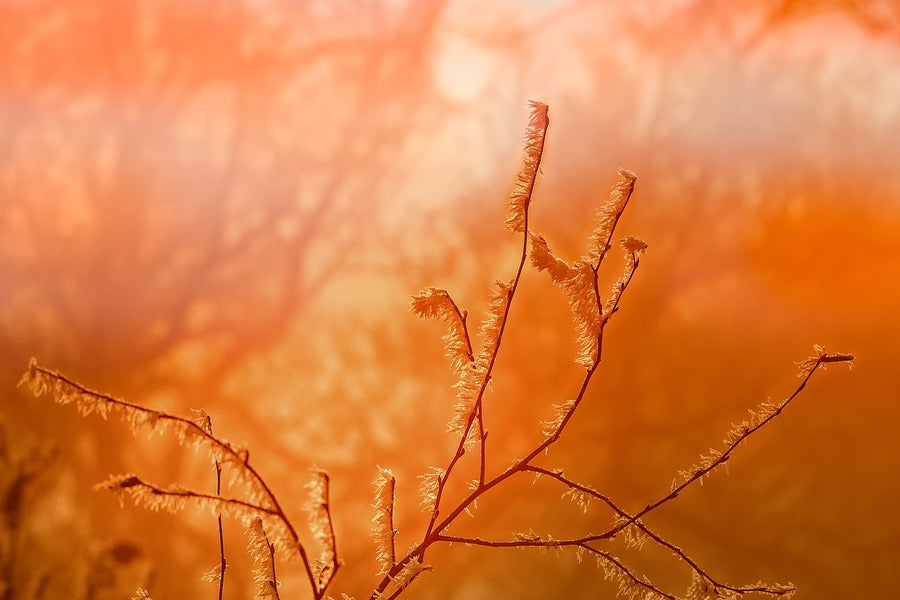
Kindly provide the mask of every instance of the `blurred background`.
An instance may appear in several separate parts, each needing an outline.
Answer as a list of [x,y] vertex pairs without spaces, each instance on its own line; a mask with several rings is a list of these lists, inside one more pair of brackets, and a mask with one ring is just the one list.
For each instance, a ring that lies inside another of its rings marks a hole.
[[[857,355],[856,369],[823,372],[774,424],[753,437],[723,471],[646,519],[718,578],[734,584],[793,581],[802,599],[888,597],[900,559],[900,522],[895,509],[899,450],[896,351],[900,262],[900,8],[894,1],[788,0],[598,2],[585,0],[182,1],[6,0],[0,6],[0,488],[2,498],[0,598],[127,598],[141,584],[156,598],[214,598],[217,586],[199,580],[219,560],[215,520],[206,513],[153,514],[90,489],[109,474],[135,472],[150,480],[214,491],[216,477],[206,458],[164,439],[135,439],[120,422],[86,418],[15,387],[31,356],[90,387],[165,411],[205,407],[219,436],[245,444],[299,525],[311,465],[329,470],[343,567],[331,592],[366,597],[377,581],[369,524],[376,464],[396,473],[401,549],[414,542],[426,519],[418,508],[417,475],[448,462],[456,441],[444,432],[455,401],[437,324],[417,320],[408,312],[408,296],[429,284],[446,287],[477,323],[494,279],[513,276],[520,243],[503,228],[504,203],[519,163],[528,99],[549,103],[551,124],[531,222],[561,256],[575,258],[620,165],[638,174],[636,195],[619,232],[640,235],[651,246],[607,336],[603,367],[571,428],[542,462],[605,492],[633,511],[667,492],[673,479],[760,401],[783,398],[797,385],[795,362],[811,354],[813,344]],[[574,338],[565,300],[541,273],[526,272],[485,410],[491,437],[489,469],[495,473],[540,440],[540,420],[577,391]],[[411,598],[598,598],[616,594],[591,562],[550,554],[454,547],[429,552],[434,569],[405,594]],[[611,515],[598,505],[584,514],[549,481],[526,478],[494,492],[453,532],[499,538],[527,530],[560,536],[606,530]],[[690,572],[665,552],[614,550],[673,594],[686,590]],[[227,599],[251,596],[244,542],[238,524],[227,521]],[[283,564],[284,598],[308,593],[297,564]]]

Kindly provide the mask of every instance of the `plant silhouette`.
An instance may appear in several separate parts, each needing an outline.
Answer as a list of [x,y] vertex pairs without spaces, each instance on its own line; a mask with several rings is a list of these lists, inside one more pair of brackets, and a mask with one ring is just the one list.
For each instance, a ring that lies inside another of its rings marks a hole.
[[[397,549],[399,533],[395,527],[396,479],[389,467],[376,466],[373,532],[379,569],[370,599],[397,598],[431,568],[427,560],[432,546],[444,544],[501,548],[571,550],[579,560],[591,557],[624,598],[710,599],[756,595],[790,597],[796,589],[790,583],[729,584],[693,559],[688,552],[646,525],[645,517],[678,498],[683,491],[721,468],[750,437],[777,418],[802,392],[813,377],[830,363],[852,363],[853,356],[814,346],[815,354],[799,363],[801,383],[780,402],[765,401],[726,433],[722,447],[701,456],[698,462],[677,474],[670,488],[637,510],[627,510],[603,492],[569,477],[560,466],[544,464],[549,449],[561,439],[582,403],[603,358],[604,335],[635,278],[648,244],[628,234],[616,240],[617,227],[635,192],[636,175],[621,168],[608,200],[599,210],[582,255],[571,263],[554,254],[546,240],[532,228],[530,212],[549,125],[548,106],[533,101],[526,133],[523,159],[507,204],[506,227],[521,240],[521,251],[513,276],[495,282],[489,306],[475,336],[470,329],[469,314],[443,289],[431,286],[412,297],[412,312],[443,324],[446,354],[457,377],[455,411],[447,429],[459,441],[446,462],[420,475],[420,505],[428,517],[423,531],[413,534],[414,543],[406,550]],[[37,396],[49,396],[61,404],[74,404],[82,414],[119,415],[135,433],[173,435],[182,445],[205,449],[216,468],[216,494],[151,483],[134,474],[117,475],[96,486],[151,510],[180,511],[190,503],[207,507],[218,520],[220,557],[218,563],[203,578],[217,583],[221,600],[228,566],[222,532],[222,515],[233,517],[243,525],[252,561],[257,598],[281,597],[275,561],[298,559],[313,599],[327,597],[342,566],[332,517],[329,474],[315,469],[308,487],[309,528],[306,532],[293,522],[263,475],[251,461],[248,449],[231,443],[214,434],[211,417],[203,411],[181,416],[145,407],[95,391],[32,360],[22,382]],[[577,342],[575,363],[583,372],[580,384],[571,396],[555,405],[554,415],[543,423],[541,440],[498,472],[489,467],[488,454],[496,451],[489,443],[490,405],[488,397],[512,308],[528,264],[536,271],[544,272],[564,294],[571,309]],[[501,494],[507,481],[524,476],[549,480],[586,511],[591,502],[606,505],[612,517],[606,529],[563,538],[537,533],[532,529],[501,539],[452,534],[449,528],[485,496]],[[621,539],[627,547],[638,551],[646,544],[657,545],[675,556],[691,572],[691,587],[679,593],[664,589],[612,552],[611,541]],[[608,256],[621,251],[624,267],[610,289],[601,289],[601,274],[608,270]],[[463,494],[451,493],[451,482],[468,486]],[[150,591],[140,588],[135,598],[150,598]]]

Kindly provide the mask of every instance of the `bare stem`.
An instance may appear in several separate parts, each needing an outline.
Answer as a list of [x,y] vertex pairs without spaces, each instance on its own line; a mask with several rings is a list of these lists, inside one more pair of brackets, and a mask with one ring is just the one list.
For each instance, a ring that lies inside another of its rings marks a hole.
[[[275,495],[262,477],[250,463],[246,452],[238,449],[213,435],[202,426],[190,419],[151,409],[116,398],[87,388],[58,372],[49,370],[40,366],[33,359],[23,381],[33,381],[39,374],[58,381],[81,394],[101,401],[122,411],[145,415],[155,422],[171,422],[176,423],[220,452],[246,472],[255,486],[257,486],[272,508],[267,508],[244,502],[247,507],[257,509],[276,516],[290,536],[292,543],[300,555],[311,588],[315,597],[320,597],[307,553],[294,527],[281,507]],[[198,493],[190,492],[195,498],[214,497]],[[242,503],[235,499],[233,503]],[[161,491],[170,492],[156,488]]]
[[[515,294],[518,288],[527,259],[530,199],[534,188],[535,179],[531,179],[528,189],[528,201],[525,206],[522,250],[515,277],[508,291],[508,296],[501,319],[497,340],[492,349],[485,373],[480,385],[473,408],[469,414],[455,453],[444,472],[444,476],[440,479],[431,518],[422,542],[417,546],[419,559],[424,561],[425,551],[430,544],[429,540],[435,528],[435,524],[440,513],[440,507],[445,486],[455,466],[465,453],[465,444],[475,419],[483,414],[483,400],[500,348]],[[486,433],[481,425],[479,442],[481,446],[481,463],[485,463],[484,448]],[[384,591],[390,580],[387,574],[378,587],[379,593]],[[543,148],[543,141],[539,150],[535,174],[539,171]]]
[[[279,516],[275,509],[256,504],[237,498],[222,497],[218,494],[210,494],[177,488],[164,488],[145,481],[134,475],[122,477],[117,477],[95,486],[95,489],[105,489],[119,494],[128,492],[138,503],[138,499],[145,498],[144,493],[150,494],[147,498],[169,499],[202,502],[207,502],[217,507],[225,507],[248,510],[265,515]],[[149,505],[158,504],[151,499],[141,501]]]
[[[268,584],[272,591],[272,594],[276,600],[280,600],[280,597],[278,589],[278,583],[276,574],[275,553],[274,545],[270,541],[264,529],[262,531],[265,542],[268,548],[268,555],[270,563],[271,572],[273,576]],[[317,593],[316,598],[320,597]]]
[[316,597],[321,598],[335,577],[340,567],[341,563],[338,557],[336,538],[333,525],[333,520],[330,509],[330,477],[325,471],[319,471],[318,475],[322,478],[324,489],[323,493],[324,501],[321,506],[327,521],[327,534],[328,538],[327,543],[330,549],[332,567],[328,572],[326,577],[319,586],[319,591]]
[[739,433],[716,458],[704,467],[695,469],[681,484],[674,487],[669,493],[664,495],[656,501],[649,504],[626,522],[620,525],[620,528],[626,526],[677,497],[687,487],[698,481],[729,460],[732,453],[752,435],[778,417],[804,389],[815,373],[826,363],[845,362],[850,362],[855,358],[851,354],[830,354],[822,353],[812,364],[795,390],[784,400],[766,417],[753,426],[745,427]]
[[[219,579],[218,600],[222,600],[224,591],[224,581],[227,564],[225,556],[224,537],[222,516],[221,511],[217,516],[218,531],[220,555],[220,568]],[[217,483],[216,495],[221,497],[221,466],[217,460],[215,466],[216,467]]]
[[[716,588],[728,590],[737,593],[746,593],[755,592],[776,595],[787,593],[784,587],[775,588],[762,586],[734,587],[720,581],[713,577],[679,547],[663,538],[648,527],[641,521],[620,508],[607,496],[587,486],[566,478],[561,472],[534,466],[529,466],[526,470],[552,478],[572,489],[577,490],[603,502],[619,516],[640,529],[649,538],[659,545],[667,548],[692,568],[702,577],[712,583]],[[614,528],[615,533],[607,532],[604,537],[610,539],[618,533],[620,529]],[[585,536],[584,541],[594,541],[594,536]]]
[[479,487],[469,498],[473,499],[497,483],[485,484],[486,442],[487,433],[484,427],[483,414],[483,400],[502,342],[512,304],[522,276],[528,255],[529,225],[529,209],[537,177],[543,156],[544,142],[545,138],[542,134],[539,147],[537,148],[534,174],[527,183],[524,206],[524,222],[522,230],[522,250],[514,279],[509,289],[507,299],[501,319],[497,339],[492,348],[489,360],[472,409],[469,414],[456,450],[442,476],[439,480],[432,513],[422,541],[416,546],[382,578],[372,595],[373,600],[384,592],[396,574],[414,557],[424,562],[426,549],[436,540],[435,531],[439,532],[472,502],[469,500],[459,504],[441,524],[436,528],[445,487],[455,466],[465,453],[465,445],[475,420],[479,421]]
[[[603,333],[611,317],[617,310],[622,296],[632,280],[639,264],[638,256],[632,254],[633,266],[614,300],[608,313],[602,316],[598,334],[597,354],[594,363],[587,371],[575,400],[557,429],[525,457],[489,481],[480,478],[478,487],[456,505],[444,519],[438,523],[439,509],[447,480],[452,469],[464,454],[464,444],[474,420],[478,416],[487,384],[500,348],[511,305],[527,259],[528,213],[526,208],[523,247],[515,279],[510,289],[508,301],[502,318],[499,337],[493,349],[487,371],[477,396],[475,406],[469,416],[456,452],[443,476],[439,481],[434,508],[424,538],[382,578],[372,595],[373,600],[386,589],[395,575],[416,556],[422,561],[428,547],[440,539],[440,534],[463,512],[482,495],[516,473],[522,472],[529,463],[556,442],[585,395],[593,375],[600,364]],[[598,294],[598,310],[602,311]]]
[[395,480],[392,475],[390,478],[390,502],[387,508],[388,522],[389,531],[390,535],[389,556],[391,566],[396,564],[395,534],[394,519],[395,491]]
[[466,354],[469,361],[470,362],[474,361],[474,354],[471,342],[471,340],[467,325],[467,318],[468,314],[466,311],[462,311],[448,293],[447,297],[460,322],[466,346]]
[[[225,572],[227,567],[225,555],[223,523],[221,511],[217,513],[217,522],[219,545],[220,555],[218,589],[218,600],[223,600]],[[214,463],[216,474],[216,496],[221,498],[221,480],[222,470],[220,462],[217,458]],[[211,419],[207,414],[206,419],[206,424],[210,432],[212,432],[212,423]]]
[[481,538],[444,535],[439,535],[437,541],[493,548],[515,548],[519,549],[530,547],[544,549],[570,547],[581,548],[598,556],[614,567],[632,583],[655,593],[667,599],[676,600],[675,596],[668,594],[652,584],[636,575],[618,559],[609,553],[591,546],[589,542],[595,541],[588,537],[573,539],[557,539],[547,540],[537,537],[512,540],[486,540]]

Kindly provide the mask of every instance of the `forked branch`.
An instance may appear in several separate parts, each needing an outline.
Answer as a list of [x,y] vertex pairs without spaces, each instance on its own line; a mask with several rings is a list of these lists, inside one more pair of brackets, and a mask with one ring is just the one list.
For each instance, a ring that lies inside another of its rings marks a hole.
[[[635,190],[636,175],[621,168],[608,201],[599,209],[583,255],[570,263],[554,255],[545,238],[532,231],[529,215],[549,124],[547,105],[532,102],[522,162],[507,204],[506,226],[521,239],[521,251],[513,279],[495,282],[489,308],[480,328],[477,349],[469,330],[467,315],[444,289],[429,287],[412,298],[412,312],[439,320],[445,327],[446,353],[457,376],[457,406],[449,430],[460,437],[444,468],[433,467],[421,477],[422,508],[430,513],[417,544],[404,553],[397,554],[395,520],[395,477],[389,469],[377,467],[373,527],[380,578],[372,593],[371,600],[394,599],[430,567],[424,561],[429,548],[436,543],[453,543],[492,548],[572,549],[579,559],[590,553],[608,578],[618,582],[619,594],[629,598],[677,598],[636,572],[609,551],[608,544],[617,537],[637,550],[648,541],[668,550],[691,568],[692,584],[685,597],[694,600],[711,597],[736,598],[749,593],[789,597],[795,590],[790,584],[731,586],[714,577],[680,547],[649,528],[644,519],[723,465],[755,433],[778,417],[808,385],[814,374],[831,363],[853,363],[851,354],[831,353],[816,345],[815,355],[799,363],[802,381],[781,403],[764,402],[726,434],[723,450],[713,450],[677,477],[670,490],[637,512],[627,511],[606,494],[566,477],[561,469],[546,468],[537,463],[561,437],[584,400],[601,363],[605,331],[634,278],[648,245],[632,235],[621,239],[625,267],[611,289],[601,292],[600,275],[620,222]],[[200,410],[194,420],[151,409],[85,388],[62,374],[42,368],[33,358],[22,381],[37,396],[49,395],[60,404],[74,404],[82,414],[118,415],[136,432],[171,432],[181,444],[206,448],[214,462],[217,478],[215,495],[174,486],[160,487],[131,474],[113,477],[98,486],[151,509],[180,510],[189,502],[210,508],[218,519],[220,562],[207,576],[219,584],[219,599],[223,594],[225,559],[222,514],[230,515],[245,523],[258,598],[279,597],[275,551],[299,554],[314,600],[322,600],[341,567],[330,503],[330,479],[326,472],[315,470],[307,504],[311,534],[322,551],[311,561],[300,537],[265,480],[250,463],[248,451],[213,435],[210,417]],[[574,395],[556,405],[553,416],[543,423],[542,438],[525,454],[497,473],[489,473],[485,400],[528,258],[536,271],[545,271],[566,296],[574,319],[578,351],[575,361],[584,371]],[[550,478],[585,509],[594,500],[604,503],[613,513],[612,524],[604,531],[560,539],[529,533],[496,540],[446,534],[461,514],[476,509],[478,500],[515,475],[525,473]],[[477,446],[477,473],[463,497],[452,502],[446,491],[452,477],[460,478],[461,462]],[[247,497],[222,496],[222,473],[230,475],[231,489],[241,489]]]
[[[535,178],[541,161],[547,124],[546,107],[537,104],[527,132],[525,158],[509,203],[508,228],[523,235],[522,252],[514,280],[500,289],[506,292],[504,302],[494,300],[494,333],[463,372],[459,385],[468,401],[460,404],[466,423],[450,428],[461,435],[457,449],[445,469],[434,469],[424,477],[425,507],[432,511],[423,539],[402,558],[394,561],[372,593],[372,600],[385,597],[389,586],[414,563],[420,566],[430,545],[440,542],[496,547],[575,548],[578,553],[591,552],[602,563],[607,575],[619,581],[620,592],[632,597],[654,595],[664,598],[676,598],[635,573],[598,545],[621,535],[629,545],[639,546],[648,539],[672,552],[693,570],[695,584],[689,594],[706,590],[737,597],[751,592],[779,596],[792,594],[794,586],[758,584],[740,587],[729,585],[713,577],[679,547],[648,528],[641,518],[678,496],[681,491],[725,463],[731,455],[748,437],[773,420],[804,388],[814,372],[826,363],[852,361],[851,354],[828,354],[817,347],[817,356],[804,362],[804,380],[780,406],[764,404],[745,422],[735,427],[726,438],[726,450],[703,458],[668,494],[636,513],[626,512],[609,497],[589,487],[566,478],[560,470],[549,470],[533,463],[558,441],[584,399],[601,361],[605,330],[635,275],[648,244],[633,236],[625,236],[620,243],[625,255],[625,268],[606,296],[600,293],[599,274],[622,216],[634,192],[636,176],[623,168],[607,203],[599,210],[585,255],[570,264],[554,255],[544,237],[529,231],[529,214]],[[544,439],[529,452],[493,478],[486,474],[484,395],[503,341],[503,334],[528,255],[530,240],[532,265],[539,271],[547,271],[552,279],[566,294],[573,314],[580,351],[576,361],[586,369],[575,397],[556,406],[554,417],[544,423]],[[479,499],[515,474],[528,472],[549,476],[568,488],[568,494],[584,499],[599,499],[615,512],[614,526],[604,532],[564,540],[528,535],[509,540],[486,540],[475,537],[450,536],[443,532],[464,512],[469,512]],[[446,486],[468,447],[479,444],[479,478],[470,485],[470,492],[442,515]],[[386,596],[393,599],[404,590],[409,580]],[[457,315],[465,314],[453,303]],[[477,419],[477,435],[471,436]]]
[[191,419],[141,406],[88,388],[59,373],[42,367],[33,358],[19,385],[26,385],[35,396],[51,396],[58,404],[74,404],[83,415],[96,413],[105,419],[111,414],[118,414],[130,427],[135,434],[142,430],[149,434],[171,432],[182,445],[204,447],[221,466],[228,468],[233,484],[239,485],[247,494],[248,500],[226,499],[197,492],[150,485],[131,475],[111,479],[100,486],[116,491],[124,491],[144,502],[161,502],[160,507],[178,506],[189,500],[196,500],[225,511],[240,507],[249,510],[245,517],[255,512],[265,513],[275,528],[276,534],[274,545],[283,547],[287,552],[299,555],[314,596],[317,600],[325,595],[317,584],[307,552],[296,530],[267,483],[255,468],[250,464],[248,451],[213,435],[204,418]]

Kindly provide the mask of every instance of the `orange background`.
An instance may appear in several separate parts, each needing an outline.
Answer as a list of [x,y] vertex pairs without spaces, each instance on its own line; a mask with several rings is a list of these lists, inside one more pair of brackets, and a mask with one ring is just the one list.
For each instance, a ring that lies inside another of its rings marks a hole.
[[[14,388],[31,355],[93,388],[164,410],[208,409],[218,435],[249,445],[254,463],[271,481],[298,524],[312,464],[331,471],[339,548],[346,563],[332,591],[365,597],[377,581],[368,527],[377,463],[396,472],[401,548],[414,542],[426,516],[418,510],[416,475],[448,461],[455,441],[443,433],[454,404],[438,326],[408,314],[408,295],[428,285],[445,286],[477,322],[494,279],[512,277],[519,243],[502,226],[505,199],[518,165],[529,98],[550,104],[550,130],[532,215],[534,226],[564,258],[575,258],[619,165],[638,173],[637,192],[619,231],[641,236],[651,246],[608,334],[602,368],[583,409],[542,465],[559,466],[635,511],[667,490],[671,481],[761,400],[783,398],[796,384],[794,362],[810,354],[812,343],[857,355],[856,369],[831,368],[719,473],[646,520],[720,578],[734,584],[793,581],[801,598],[888,597],[900,555],[896,465],[900,453],[895,347],[900,259],[900,25],[900,14],[891,2],[551,2],[400,0],[367,3],[250,1],[77,2],[9,0],[0,5],[0,374],[4,472],[3,573],[20,598],[125,598],[142,584],[157,598],[214,597],[215,589],[198,578],[218,561],[215,521],[206,514],[156,515],[89,491],[109,473],[137,472],[151,480],[213,490],[214,476],[205,459],[166,440],[136,440],[118,423],[85,418]],[[552,404],[571,398],[579,376],[566,300],[542,275],[528,271],[516,304],[486,411],[494,472],[534,445]],[[407,592],[409,598],[614,597],[601,572],[569,555],[452,547],[429,552],[434,569]],[[597,505],[585,515],[551,484],[528,480],[499,489],[458,532],[501,538],[530,529],[559,536],[605,530],[611,517]],[[690,573],[664,552],[650,551],[626,558],[667,590],[682,592]],[[247,598],[249,581],[239,526],[226,522],[229,553],[226,598]],[[306,593],[297,565],[280,565],[286,596]]]

